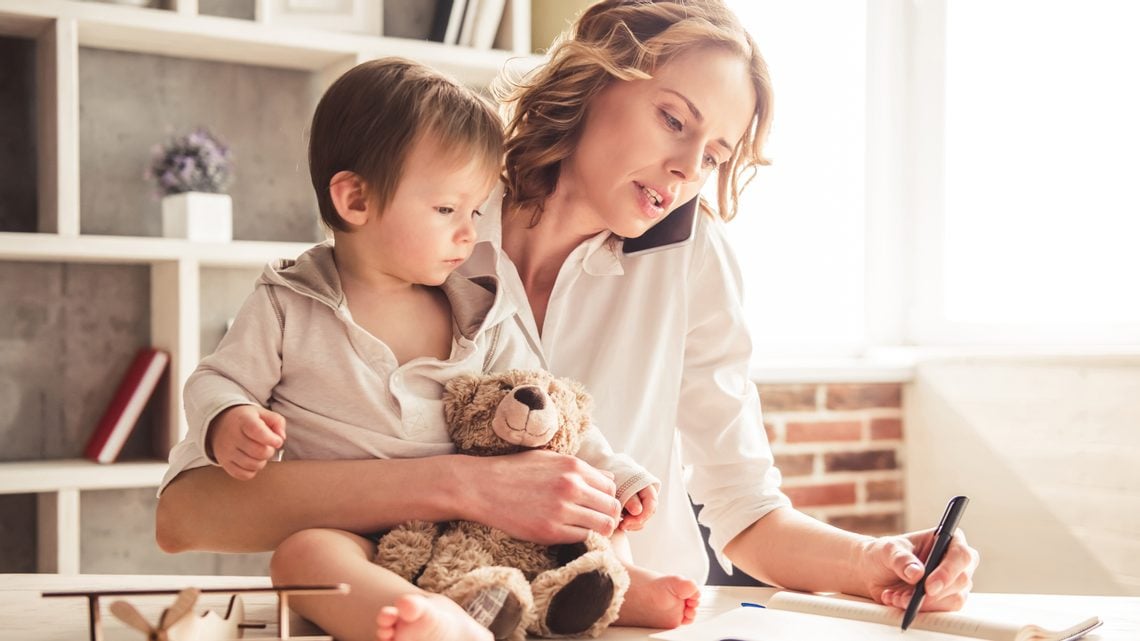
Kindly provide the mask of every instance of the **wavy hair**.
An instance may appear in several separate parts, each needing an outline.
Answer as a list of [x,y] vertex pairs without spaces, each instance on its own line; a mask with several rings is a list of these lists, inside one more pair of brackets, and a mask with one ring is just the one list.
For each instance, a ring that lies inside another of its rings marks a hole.
[[[590,6],[551,46],[549,62],[525,78],[513,80],[501,76],[494,88],[507,124],[505,179],[508,203],[532,214],[532,225],[540,220],[546,199],[555,191],[562,161],[574,153],[591,100],[612,82],[645,79],[674,56],[697,47],[723,48],[741,56],[747,63],[757,104],[749,126],[728,159],[718,167],[718,213],[725,221],[735,217],[740,191],[754,178],[757,166],[770,164],[761,152],[771,123],[772,93],[767,67],[753,39],[721,0],[606,0]],[[714,213],[702,198],[701,211]]]

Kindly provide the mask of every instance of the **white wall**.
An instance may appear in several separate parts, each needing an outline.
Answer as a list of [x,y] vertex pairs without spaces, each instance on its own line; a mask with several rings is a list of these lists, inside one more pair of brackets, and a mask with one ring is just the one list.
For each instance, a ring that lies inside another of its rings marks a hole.
[[980,550],[983,562],[976,575],[976,591],[1140,595],[1140,357],[1064,358],[988,358],[936,360],[919,365],[915,380],[904,391],[906,438],[906,518],[908,530],[935,525],[948,497],[961,492],[972,499],[961,525],[971,544]]

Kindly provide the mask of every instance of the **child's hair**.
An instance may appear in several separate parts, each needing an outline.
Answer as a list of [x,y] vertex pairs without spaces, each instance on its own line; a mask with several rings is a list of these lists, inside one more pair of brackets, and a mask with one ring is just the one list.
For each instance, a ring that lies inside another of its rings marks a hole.
[[[735,147],[730,158],[718,167],[718,211],[726,221],[735,215],[740,191],[753,178],[756,166],[769,164],[761,152],[771,121],[772,95],[767,67],[753,39],[721,0],[606,0],[590,6],[567,33],[563,33],[550,50],[550,62],[522,82],[501,81],[496,88],[508,124],[505,169],[507,197],[512,204],[530,213],[534,222],[540,218],[545,200],[554,192],[562,161],[572,154],[578,142],[588,108],[593,98],[612,82],[649,78],[655,69],[677,55],[701,47],[721,48],[737,54],[746,62],[756,100],[755,112],[742,140]],[[702,210],[709,211],[702,198]]]
[[484,160],[490,176],[500,172],[503,150],[502,124],[493,106],[484,98],[424,65],[402,58],[386,58],[362,63],[344,73],[326,91],[317,105],[310,130],[309,159],[310,172],[322,220],[331,229],[347,232],[348,226],[337,212],[330,195],[330,181],[339,171],[351,171],[362,177],[368,188],[368,196],[376,200],[381,211],[391,202],[402,175],[404,163],[414,143],[423,136],[433,136],[440,148],[448,150],[456,161]]

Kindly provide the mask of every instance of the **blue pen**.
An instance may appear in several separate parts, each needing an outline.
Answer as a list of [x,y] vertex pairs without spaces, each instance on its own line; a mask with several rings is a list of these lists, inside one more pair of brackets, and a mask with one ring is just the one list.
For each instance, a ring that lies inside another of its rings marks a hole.
[[757,603],[747,602],[742,602],[740,607],[745,607],[760,608],[764,610],[765,606]]

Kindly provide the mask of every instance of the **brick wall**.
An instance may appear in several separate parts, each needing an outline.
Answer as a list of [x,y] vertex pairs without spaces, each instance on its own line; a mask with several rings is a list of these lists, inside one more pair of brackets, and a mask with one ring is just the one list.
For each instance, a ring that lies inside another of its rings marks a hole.
[[872,384],[759,384],[766,431],[784,478],[784,490],[798,509],[814,517],[851,531],[874,535],[897,533],[903,530],[903,482],[902,465],[903,427],[901,403],[902,383],[876,383]]

